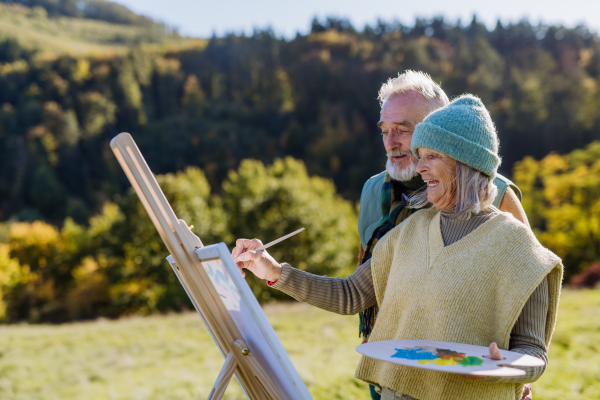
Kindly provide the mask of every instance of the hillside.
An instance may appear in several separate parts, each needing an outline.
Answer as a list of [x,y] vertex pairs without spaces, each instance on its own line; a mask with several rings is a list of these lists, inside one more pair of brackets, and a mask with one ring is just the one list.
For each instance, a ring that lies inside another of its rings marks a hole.
[[105,56],[125,53],[131,46],[142,44],[158,46],[163,45],[171,45],[184,46],[192,41],[171,32],[162,25],[156,24],[138,25],[109,22],[96,19],[70,17],[58,15],[54,16],[48,14],[46,9],[39,6],[31,8],[18,4],[12,4],[0,3],[0,43],[9,40],[19,48],[29,52],[40,52],[46,55],[55,54],[68,54],[73,56],[94,55],[100,55]]
[[[126,193],[130,186],[107,143],[123,130],[132,134],[153,172],[171,182],[173,205],[207,243],[242,237],[276,238],[303,226],[315,234],[293,249],[298,266],[329,266],[336,272],[356,263],[355,213],[349,202],[357,201],[365,180],[384,169],[385,155],[377,127],[380,109],[376,96],[382,82],[406,69],[427,71],[451,97],[467,92],[479,96],[489,110],[500,136],[501,174],[512,176],[525,192],[524,206],[542,243],[563,257],[568,278],[599,258],[598,245],[599,149],[593,142],[600,139],[600,40],[583,27],[537,26],[522,22],[489,30],[475,19],[467,26],[447,24],[441,19],[415,22],[413,26],[384,23],[358,31],[340,20],[314,21],[311,32],[285,41],[269,31],[255,31],[252,36],[229,35],[197,41],[147,44],[131,47],[106,44],[118,41],[76,34],[74,26],[107,26],[111,29],[146,29],[130,25],[115,25],[100,21],[68,19],[69,27],[55,34],[71,38],[40,46],[55,53],[43,58],[20,45],[27,37],[62,20],[46,17],[43,9],[9,8],[24,15],[20,32],[9,17],[2,18],[14,39],[0,41],[0,225],[0,241],[0,262],[26,279],[0,278],[8,321],[52,322],[180,309],[181,292],[172,292],[163,257],[156,256],[162,245],[148,221],[142,211],[136,214],[137,199]],[[96,46],[108,52],[124,51],[114,56],[59,54],[76,48],[82,42],[82,54]],[[317,255],[316,248],[347,261],[334,262]],[[308,221],[333,227],[329,235],[321,227],[309,228]],[[310,184],[309,175],[327,178],[318,185]],[[71,303],[80,307],[65,314],[64,307]],[[336,192],[346,199],[342,202],[333,201]],[[52,40],[52,34],[39,35],[40,40]],[[308,253],[315,257],[313,261],[301,259]],[[280,162],[289,156],[301,161]],[[93,287],[96,297],[86,295]]]
[[[122,193],[127,184],[113,168],[115,160],[99,153],[117,132],[126,131],[139,136],[139,144],[157,173],[173,172],[191,165],[202,167],[216,192],[228,172],[247,157],[270,163],[276,157],[292,156],[304,160],[310,173],[333,179],[343,197],[356,201],[366,179],[384,169],[384,155],[376,127],[380,107],[375,97],[382,82],[406,69],[424,70],[440,83],[450,97],[467,92],[479,95],[488,108],[499,132],[503,162],[499,172],[510,177],[514,163],[528,155],[541,159],[551,152],[567,153],[600,139],[600,40],[582,27],[533,26],[525,22],[489,30],[475,20],[466,27],[447,24],[443,20],[417,21],[411,26],[384,24],[359,31],[333,20],[313,24],[312,33],[286,41],[259,30],[251,36],[234,36],[196,40],[150,34],[145,28],[89,20],[44,17],[44,9],[2,4],[0,35],[11,37],[17,50],[39,48],[48,51],[77,53],[128,53],[113,59],[83,56],[34,63],[3,51],[0,39],[0,64],[0,99],[2,124],[0,138],[0,193],[6,200],[0,207],[0,219],[32,219],[33,215],[58,222],[73,214],[63,206],[70,201],[87,207],[83,220],[100,210],[107,197]],[[134,52],[127,52],[128,46],[140,42],[163,49],[154,52],[136,47]],[[40,190],[53,195],[41,200],[32,194]],[[27,148],[20,144],[25,138],[31,143]]]
[[66,16],[67,17],[91,19],[99,20],[119,24],[155,28],[166,30],[166,26],[147,17],[137,14],[129,9],[125,6],[111,1],[103,0],[4,0],[0,0],[0,3],[11,4],[18,4],[34,8],[43,8],[49,16],[54,17]]

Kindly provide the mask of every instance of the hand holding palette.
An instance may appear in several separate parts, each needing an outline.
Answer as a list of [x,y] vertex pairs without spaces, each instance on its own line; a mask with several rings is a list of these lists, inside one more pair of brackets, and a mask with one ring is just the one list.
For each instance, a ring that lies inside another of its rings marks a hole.
[[501,377],[521,376],[525,375],[525,371],[513,367],[538,367],[544,365],[544,361],[535,357],[505,350],[500,350],[503,360],[494,360],[489,357],[489,351],[487,347],[448,342],[421,340],[393,340],[385,341],[371,342],[357,346],[356,350],[365,356],[383,361],[406,366],[464,375],[477,375]]

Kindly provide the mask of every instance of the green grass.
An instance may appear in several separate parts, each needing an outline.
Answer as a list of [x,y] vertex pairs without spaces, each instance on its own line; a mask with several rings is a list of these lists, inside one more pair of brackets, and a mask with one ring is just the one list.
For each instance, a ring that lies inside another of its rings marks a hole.
[[133,45],[142,44],[159,47],[166,45],[180,47],[196,46],[201,45],[202,40],[183,38],[176,35],[167,34],[148,28],[129,25],[115,24],[97,20],[62,17],[52,18],[47,17],[44,10],[38,7],[33,9],[16,4],[8,5],[0,2],[0,38],[14,38],[22,48],[33,50],[39,50],[47,54],[69,54],[75,56],[87,55],[106,56],[124,53]]
[[[0,399],[205,399],[223,363],[223,359],[196,313],[182,314],[51,326],[16,325],[0,327]],[[340,399],[358,399],[366,393],[366,386],[352,377],[360,356],[353,349],[359,342],[357,335],[357,317],[342,317],[306,306],[295,304],[267,308],[267,314],[299,372],[315,398]],[[226,392],[225,399],[244,399],[237,382],[232,382]]]
[[559,308],[559,315],[555,332],[550,347],[550,363],[545,373],[534,386],[534,399],[541,399],[600,399],[600,290],[563,291]]
[[[195,313],[59,325],[14,325],[0,327],[0,399],[205,399],[224,361]],[[315,399],[369,399],[366,385],[352,377],[360,356],[353,349],[359,342],[357,335],[357,317],[338,316],[305,305],[291,304],[267,306],[266,313],[311,393]],[[598,400],[600,393],[600,290],[592,291],[564,291],[561,301],[558,324],[550,351],[551,364],[541,380],[533,385],[535,400],[581,399]],[[238,383],[232,382],[226,392],[225,399],[243,399]]]

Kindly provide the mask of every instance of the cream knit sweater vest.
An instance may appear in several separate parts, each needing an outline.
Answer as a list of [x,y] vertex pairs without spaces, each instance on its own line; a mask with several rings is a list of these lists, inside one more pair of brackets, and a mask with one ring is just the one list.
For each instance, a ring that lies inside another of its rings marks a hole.
[[[486,346],[495,341],[501,349],[508,349],[511,330],[528,298],[544,277],[548,275],[549,293],[549,305],[546,330],[546,342],[548,346],[555,325],[562,275],[561,260],[538,242],[530,229],[506,213],[500,213],[457,242],[444,248],[440,227],[440,212],[435,210],[422,210],[409,218],[386,235],[375,247],[372,259],[372,274],[377,299],[380,309],[370,341],[409,339],[456,342]],[[358,379],[390,388],[421,400],[521,399],[522,385],[503,383],[488,383],[466,380],[456,375],[402,366],[362,357],[355,374]]]

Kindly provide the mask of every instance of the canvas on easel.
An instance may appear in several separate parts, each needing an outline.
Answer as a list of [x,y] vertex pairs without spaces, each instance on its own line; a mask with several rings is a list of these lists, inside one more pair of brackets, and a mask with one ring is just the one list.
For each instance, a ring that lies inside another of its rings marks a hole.
[[186,222],[177,218],[130,134],[122,132],[111,141],[111,148],[170,253],[168,260],[225,359],[225,363],[209,395],[208,400],[217,400],[222,397],[229,381],[234,373],[248,398],[252,400],[310,400],[311,396],[292,363],[246,282],[242,277],[225,243],[204,247],[200,239],[191,231]]

